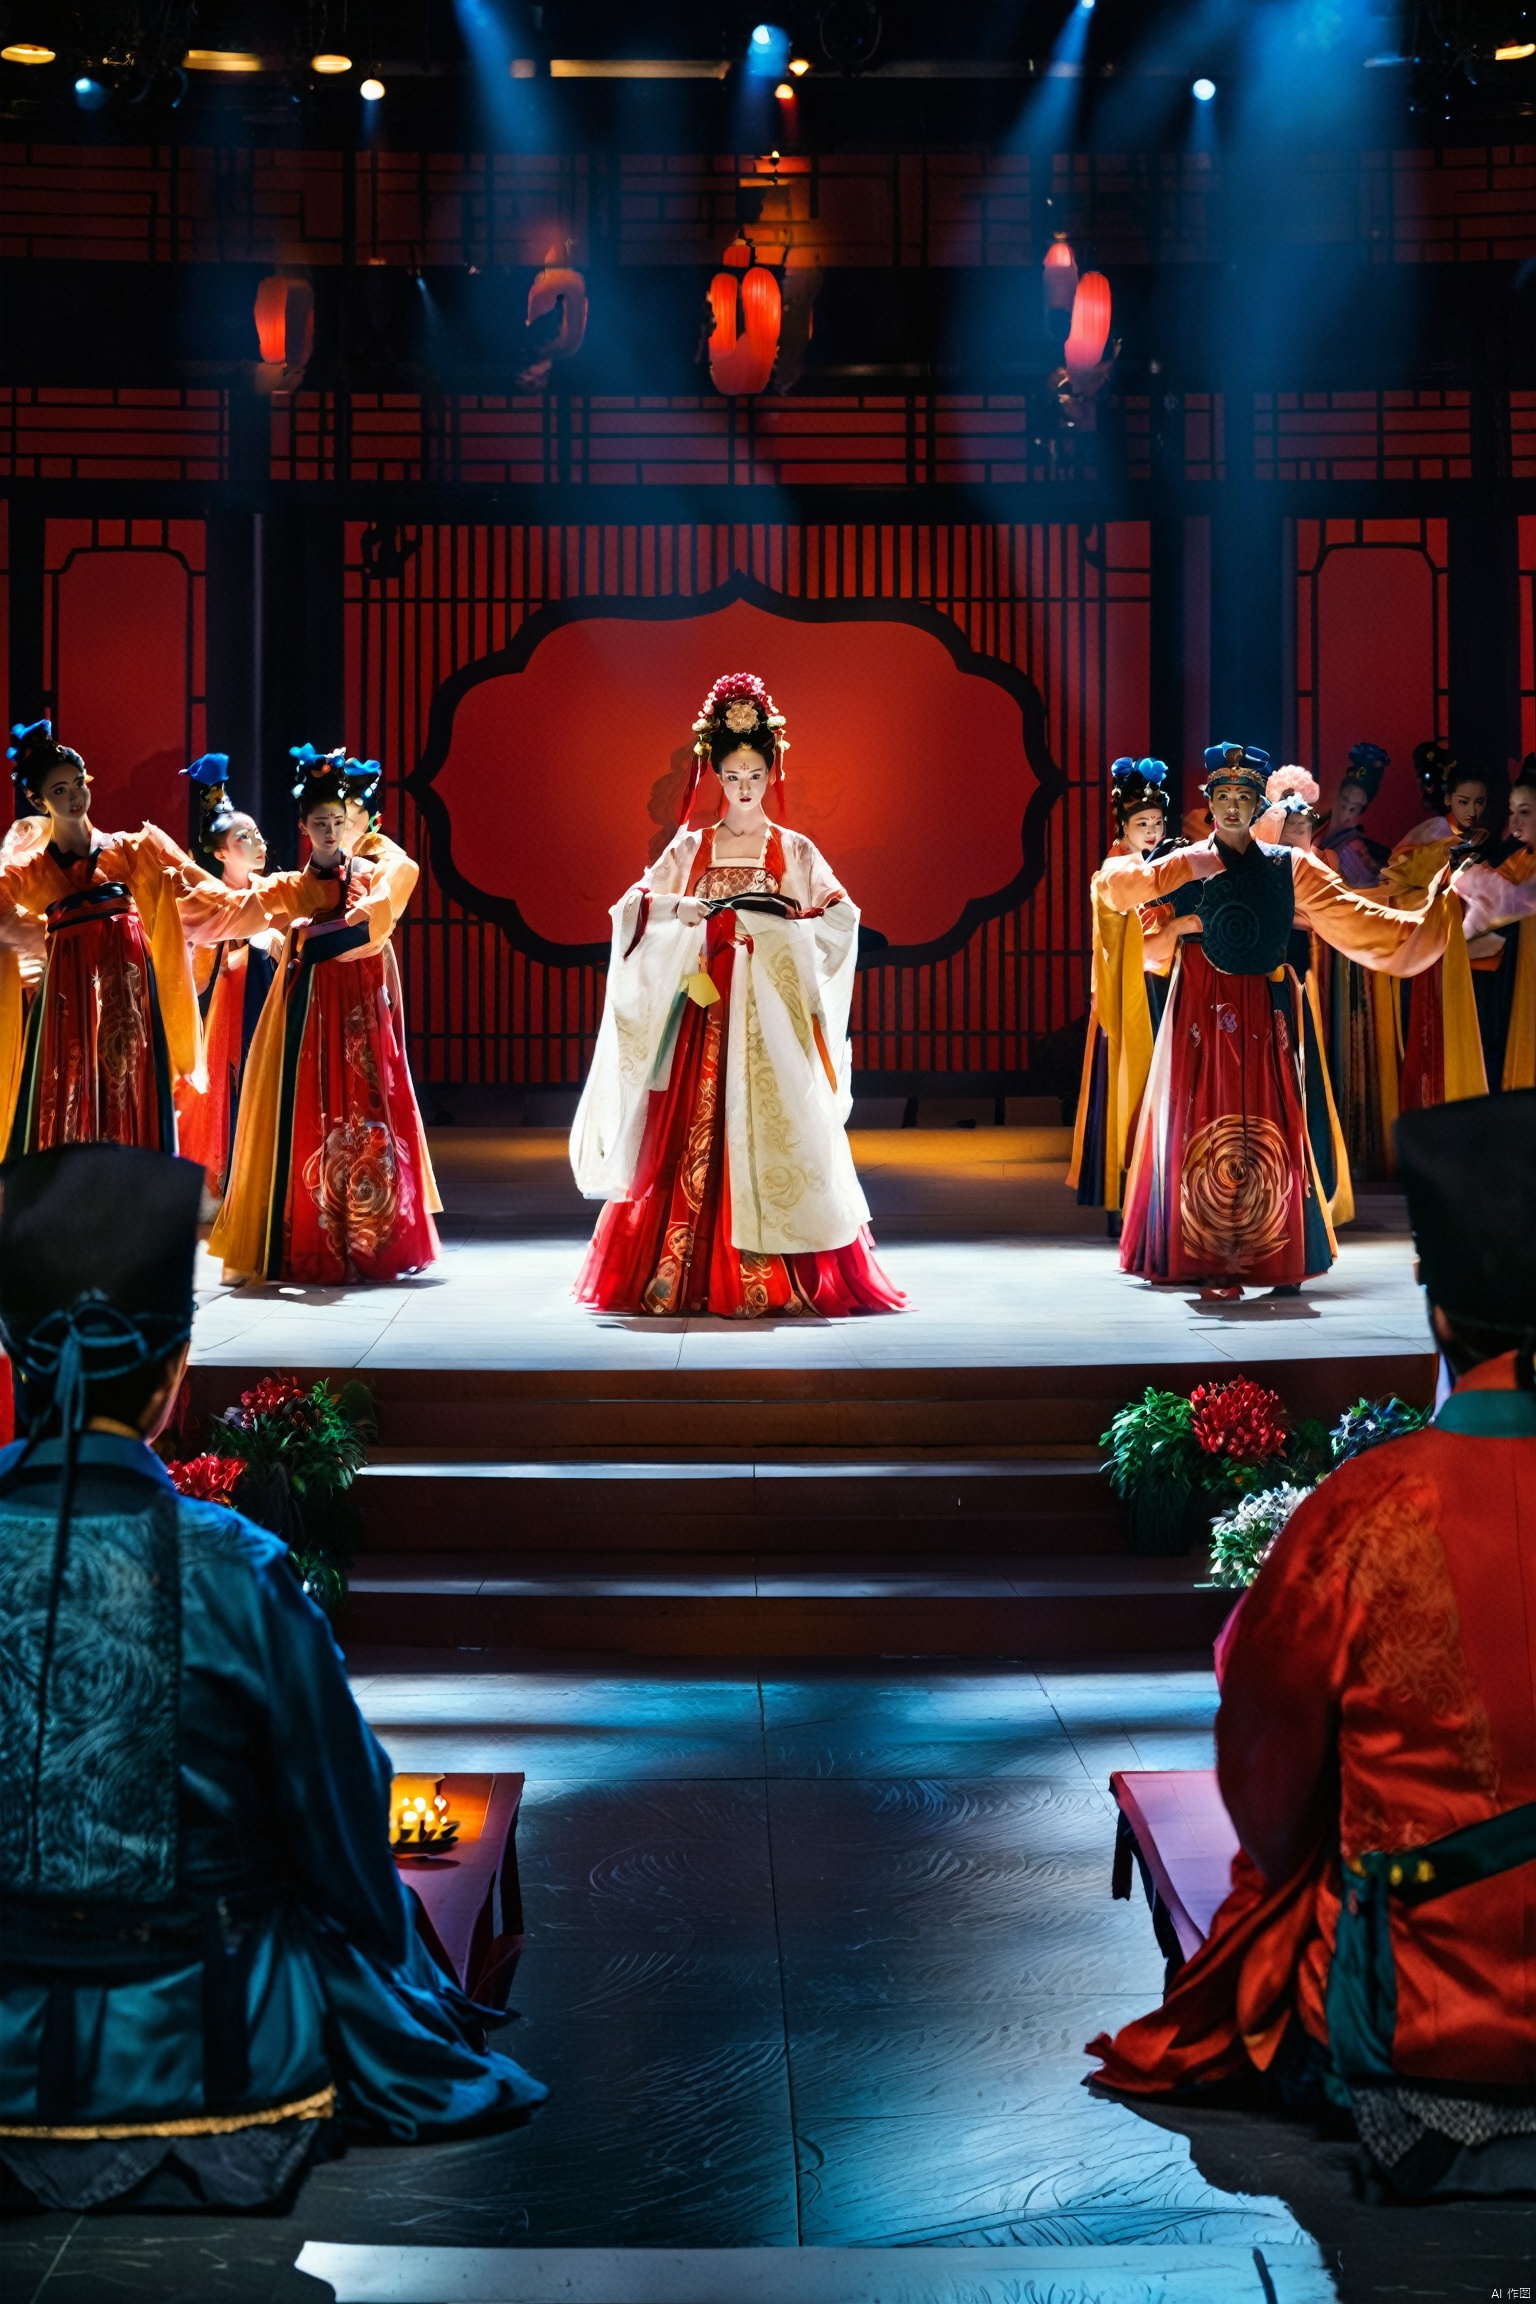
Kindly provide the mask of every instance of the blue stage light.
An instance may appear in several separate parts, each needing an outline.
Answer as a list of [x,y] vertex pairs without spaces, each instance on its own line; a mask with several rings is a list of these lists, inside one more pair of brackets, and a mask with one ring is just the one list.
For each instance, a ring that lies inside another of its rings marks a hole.
[[764,22],[756,25],[751,31],[745,59],[747,72],[752,76],[781,76],[788,65],[791,47],[789,35],[782,27]]
[[110,96],[110,89],[87,74],[81,74],[74,83],[74,91],[77,104],[80,108],[89,111],[100,109],[108,103]]
[[1208,104],[1216,95],[1216,84],[1210,78],[1202,76],[1196,79],[1192,85],[1192,94],[1197,101]]

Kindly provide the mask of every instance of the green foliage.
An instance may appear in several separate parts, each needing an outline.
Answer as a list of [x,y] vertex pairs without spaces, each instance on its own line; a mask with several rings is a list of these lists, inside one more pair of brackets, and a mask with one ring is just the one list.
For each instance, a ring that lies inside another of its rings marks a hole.
[[1189,1489],[1199,1477],[1199,1451],[1193,1438],[1191,1402],[1185,1395],[1149,1387],[1141,1400],[1118,1411],[1099,1442],[1110,1454],[1104,1468],[1117,1496],[1125,1500],[1150,1487],[1160,1485]]
[[1332,1441],[1328,1426],[1318,1417],[1303,1420],[1293,1428],[1287,1443],[1283,1478],[1299,1486],[1309,1487],[1315,1484],[1333,1464]]
[[1211,1537],[1212,1579],[1219,1585],[1242,1588],[1253,1583],[1261,1564],[1288,1518],[1311,1489],[1287,1483],[1245,1497],[1234,1509],[1214,1520]]
[[335,1394],[324,1380],[307,1392],[290,1378],[268,1377],[212,1423],[210,1443],[217,1456],[239,1459],[245,1467],[233,1500],[247,1515],[285,1538],[306,1591],[329,1612],[341,1599],[360,1526],[352,1484],[366,1459],[366,1442],[377,1433],[373,1398],[367,1387],[354,1379]]

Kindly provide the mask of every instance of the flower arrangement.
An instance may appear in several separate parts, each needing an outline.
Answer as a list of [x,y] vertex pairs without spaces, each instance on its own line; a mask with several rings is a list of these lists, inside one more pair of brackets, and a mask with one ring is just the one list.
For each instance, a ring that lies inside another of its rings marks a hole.
[[[1148,1387],[1142,1399],[1118,1411],[1100,1441],[1108,1453],[1104,1469],[1116,1494],[1126,1503],[1129,1547],[1135,1552],[1184,1553],[1208,1533],[1221,1536],[1217,1582],[1248,1582],[1294,1504],[1331,1470],[1362,1450],[1420,1428],[1430,1415],[1396,1398],[1356,1403],[1331,1430],[1320,1419],[1292,1420],[1278,1394],[1241,1376],[1223,1384],[1198,1386],[1189,1396]],[[1220,1566],[1249,1562],[1247,1574],[1225,1573]]]
[[306,1592],[329,1611],[343,1595],[358,1522],[352,1487],[375,1429],[373,1396],[361,1382],[349,1382],[336,1394],[324,1380],[307,1390],[289,1376],[266,1376],[211,1424],[209,1452],[166,1466],[182,1494],[231,1505],[285,1539]]
[[1261,1565],[1295,1508],[1312,1489],[1283,1482],[1278,1486],[1243,1497],[1233,1510],[1216,1518],[1211,1531],[1212,1580],[1219,1585],[1242,1588],[1252,1583]]
[[243,1464],[238,1460],[206,1453],[190,1459],[167,1462],[166,1469],[180,1493],[197,1500],[225,1504],[232,1503],[233,1493],[243,1475]]

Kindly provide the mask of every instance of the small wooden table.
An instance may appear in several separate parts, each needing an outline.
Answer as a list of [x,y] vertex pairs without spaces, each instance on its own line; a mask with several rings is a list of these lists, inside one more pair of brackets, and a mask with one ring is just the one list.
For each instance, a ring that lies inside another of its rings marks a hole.
[[485,2006],[503,2009],[525,1940],[515,1837],[525,1779],[522,1773],[444,1775],[441,1788],[460,1827],[457,1845],[445,1856],[396,1852],[397,1870],[418,1901],[422,1936],[434,1958],[471,1998]]
[[1130,1899],[1134,1869],[1140,1872],[1160,1949],[1165,1953],[1168,1983],[1205,1940],[1214,1913],[1229,1891],[1232,1860],[1240,1845],[1222,1800],[1215,1770],[1113,1772],[1109,1783],[1119,1811],[1112,1886],[1115,1898]]

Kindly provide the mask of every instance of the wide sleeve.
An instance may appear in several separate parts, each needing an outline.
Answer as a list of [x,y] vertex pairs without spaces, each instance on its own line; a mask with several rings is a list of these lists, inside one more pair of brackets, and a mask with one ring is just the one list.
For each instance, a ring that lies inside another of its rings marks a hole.
[[418,884],[420,873],[418,864],[404,849],[382,832],[373,832],[360,852],[360,860],[369,862],[382,874],[387,888],[392,924],[402,917]]
[[1241,1844],[1273,1885],[1288,1877],[1313,1845],[1335,1793],[1335,1759],[1342,1687],[1349,1646],[1346,1570],[1339,1520],[1348,1517],[1353,1482],[1334,1474],[1299,1505],[1277,1539],[1224,1639],[1216,1744],[1220,1790]]
[[1349,959],[1388,975],[1408,978],[1422,973],[1443,956],[1451,936],[1462,934],[1462,902],[1439,874],[1430,884],[1422,910],[1401,911],[1347,885],[1329,865],[1311,851],[1291,849],[1298,922],[1312,929],[1326,944]]
[[409,1914],[388,1845],[390,1762],[362,1718],[346,1677],[345,1665],[323,1614],[304,1594],[286,1561],[278,1559],[261,1571],[260,1583],[272,1792],[284,1821],[293,1884],[307,1909],[329,1920],[362,1952],[393,1966],[405,1956],[409,1935]]
[[667,1086],[686,976],[699,965],[704,932],[677,919],[677,907],[700,835],[680,834],[642,879],[630,887],[611,910],[613,932],[603,1005],[592,1062],[568,1142],[574,1178],[584,1197],[606,1200],[627,1197],[641,1148],[650,1090]]
[[1095,877],[1096,899],[1115,912],[1127,913],[1142,906],[1166,900],[1191,881],[1215,877],[1224,867],[1212,847],[1196,844],[1154,862],[1131,856],[1107,859]]

